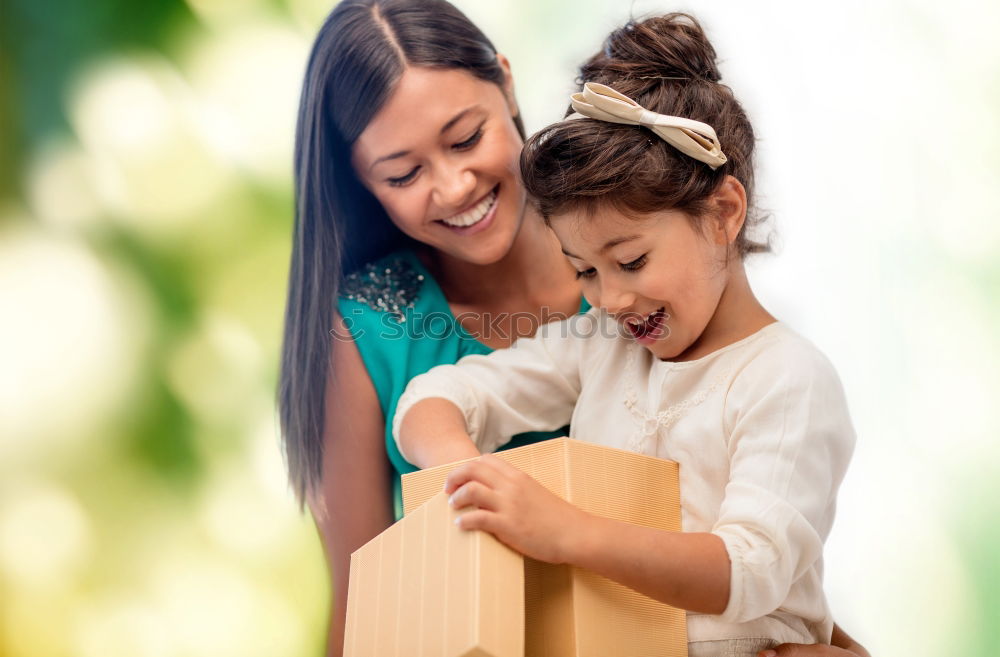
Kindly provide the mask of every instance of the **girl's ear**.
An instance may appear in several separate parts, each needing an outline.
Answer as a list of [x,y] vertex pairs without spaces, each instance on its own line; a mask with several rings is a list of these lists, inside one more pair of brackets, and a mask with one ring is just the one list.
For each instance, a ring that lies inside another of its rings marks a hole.
[[715,228],[713,235],[715,243],[721,246],[731,244],[736,240],[745,221],[747,208],[747,201],[746,192],[741,182],[731,175],[727,175],[712,196],[712,202],[714,206]]
[[504,73],[505,80],[502,88],[511,116],[515,118],[519,116],[519,111],[514,92],[514,83],[510,63],[507,57],[502,54],[497,53],[496,57]]

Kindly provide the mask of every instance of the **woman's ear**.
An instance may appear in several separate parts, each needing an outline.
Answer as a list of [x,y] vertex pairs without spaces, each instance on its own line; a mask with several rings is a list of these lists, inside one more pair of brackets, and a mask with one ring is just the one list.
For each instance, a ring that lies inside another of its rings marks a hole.
[[504,54],[497,53],[496,57],[503,71],[505,80],[502,89],[512,117],[519,117],[519,110],[514,91],[514,83],[509,60]]
[[736,239],[745,222],[747,207],[747,199],[745,189],[741,182],[731,175],[727,175],[712,196],[712,201],[716,223],[713,233],[715,243],[721,245],[732,244]]

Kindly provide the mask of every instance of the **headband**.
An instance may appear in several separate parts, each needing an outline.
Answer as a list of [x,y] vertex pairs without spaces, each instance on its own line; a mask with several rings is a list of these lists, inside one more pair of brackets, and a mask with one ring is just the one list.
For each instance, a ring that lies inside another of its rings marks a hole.
[[567,118],[574,119],[586,117],[621,124],[640,125],[650,129],[662,139],[685,154],[706,164],[713,170],[726,163],[728,157],[722,152],[715,130],[708,124],[680,117],[660,114],[646,109],[630,98],[605,85],[587,82],[583,90],[571,96],[571,104],[576,113]]

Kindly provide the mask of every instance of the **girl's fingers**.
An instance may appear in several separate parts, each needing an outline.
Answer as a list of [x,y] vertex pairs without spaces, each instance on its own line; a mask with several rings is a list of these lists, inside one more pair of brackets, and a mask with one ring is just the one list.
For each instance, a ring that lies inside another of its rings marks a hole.
[[493,453],[489,453],[479,456],[478,461],[494,469],[501,474],[508,475],[523,472],[504,459]]
[[501,475],[502,479],[508,482],[523,485],[527,482],[534,482],[536,481],[529,475],[502,458],[494,454],[486,454],[481,456],[478,460],[484,464],[496,470]]
[[503,474],[497,468],[494,461],[503,461],[495,456],[492,460],[483,461],[482,457],[460,466],[452,471],[448,476],[445,483],[445,492],[451,494],[469,481],[478,481],[490,488],[497,488],[503,481]]
[[456,520],[456,524],[463,530],[481,530],[496,535],[499,528],[499,516],[495,513],[491,511],[483,509],[474,509],[462,513]]
[[819,644],[792,644],[786,643],[780,645],[773,649],[762,651],[758,653],[758,657],[858,657],[855,653],[831,645]]
[[498,506],[497,492],[478,481],[473,480],[465,483],[452,493],[449,502],[452,507],[456,509],[462,509],[470,506],[490,510],[497,510]]

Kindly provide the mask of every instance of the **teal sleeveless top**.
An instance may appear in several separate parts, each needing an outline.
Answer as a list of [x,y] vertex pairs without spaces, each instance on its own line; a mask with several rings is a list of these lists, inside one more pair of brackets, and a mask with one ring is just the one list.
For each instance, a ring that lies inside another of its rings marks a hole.
[[[453,364],[466,355],[490,353],[493,349],[480,342],[464,329],[452,313],[443,292],[430,273],[411,250],[401,250],[367,265],[345,278],[338,303],[339,312],[357,347],[376,391],[385,420],[385,445],[393,470],[393,489],[396,519],[402,516],[400,475],[418,470],[402,457],[392,436],[392,421],[398,401],[410,379],[438,365]],[[568,434],[568,428],[551,432],[533,432],[516,435],[502,449],[508,449]],[[589,304],[582,300],[580,312],[589,311]]]

